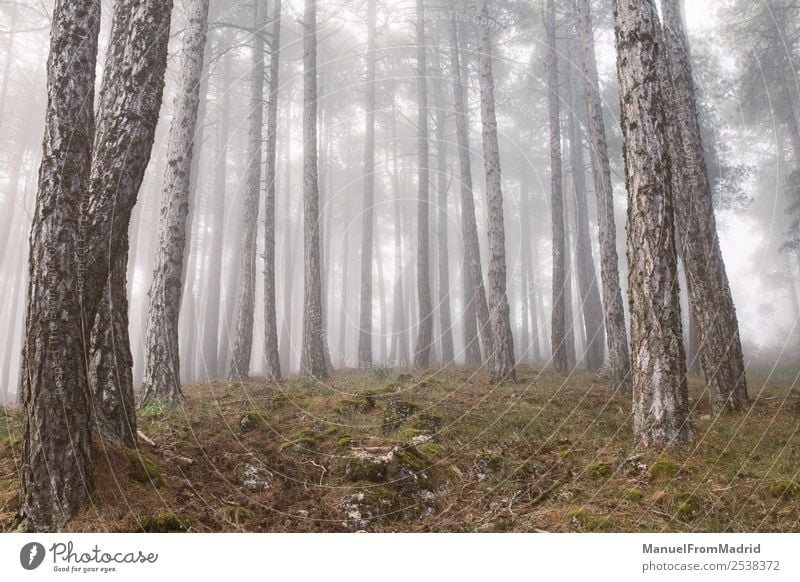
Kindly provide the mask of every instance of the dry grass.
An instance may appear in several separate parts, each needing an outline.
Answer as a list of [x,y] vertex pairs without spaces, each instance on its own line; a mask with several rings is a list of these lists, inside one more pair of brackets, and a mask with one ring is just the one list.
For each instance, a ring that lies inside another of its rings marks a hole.
[[[187,388],[187,405],[177,409],[148,408],[140,413],[140,428],[157,446],[141,443],[139,451],[118,450],[99,443],[93,506],[69,525],[75,531],[346,531],[357,527],[383,531],[800,531],[800,418],[797,393],[790,389],[796,370],[768,378],[766,373],[750,373],[752,407],[742,415],[713,418],[698,381],[691,385],[696,441],[692,447],[676,451],[632,451],[629,395],[612,395],[601,377],[584,374],[563,375],[522,367],[518,384],[491,385],[483,372],[461,369],[410,374],[341,372],[324,385],[296,378],[269,385],[260,380],[233,384],[222,382]],[[20,452],[18,412],[10,410],[0,418],[0,530],[9,528],[18,504],[16,469]],[[424,478],[425,496],[408,489],[409,478],[374,476],[354,466],[354,455],[383,455],[399,443],[412,443],[414,480]],[[341,500],[359,490],[385,504],[386,514],[355,526]],[[273,474],[268,489],[252,492],[237,482],[237,467],[262,464]]]

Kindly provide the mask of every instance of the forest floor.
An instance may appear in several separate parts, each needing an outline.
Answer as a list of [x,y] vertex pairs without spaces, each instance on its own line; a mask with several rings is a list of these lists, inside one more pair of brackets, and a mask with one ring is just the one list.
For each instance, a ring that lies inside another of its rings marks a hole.
[[[612,395],[603,377],[578,373],[567,376],[521,366],[517,384],[490,385],[485,372],[463,369],[398,374],[378,369],[368,372],[337,372],[326,385],[295,378],[272,384],[257,379],[241,383],[220,382],[186,387],[186,405],[173,409],[150,407],[139,412],[139,428],[155,445],[141,439],[138,451],[98,445],[93,505],[69,524],[73,531],[269,531],[274,532],[401,531],[410,532],[732,531],[800,532],[800,392],[792,387],[797,370],[750,372],[751,409],[741,415],[712,417],[699,379],[690,382],[696,443],[682,451],[633,451],[630,395]],[[20,410],[8,408],[0,418],[0,530],[9,530],[18,505],[17,469],[20,457]]]

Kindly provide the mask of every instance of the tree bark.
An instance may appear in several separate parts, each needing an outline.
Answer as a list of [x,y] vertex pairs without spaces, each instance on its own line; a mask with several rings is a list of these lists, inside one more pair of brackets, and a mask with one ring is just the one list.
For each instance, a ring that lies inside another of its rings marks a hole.
[[48,102],[35,212],[30,238],[29,273],[26,332],[21,381],[24,422],[21,476],[21,517],[23,527],[32,531],[56,531],[89,502],[94,461],[91,428],[90,399],[85,364],[78,257],[80,244],[79,220],[84,194],[89,186],[94,125],[94,86],[100,14],[100,4],[94,0],[76,0],[56,3],[53,15],[47,74]]
[[744,364],[736,312],[718,238],[713,206],[713,200],[705,159],[694,91],[694,84],[688,46],[684,31],[680,5],[676,0],[662,0],[664,19],[664,37],[669,67],[667,83],[671,80],[671,95],[676,98],[669,119],[676,133],[671,152],[677,180],[674,190],[677,225],[686,275],[690,303],[697,329],[700,348],[700,357],[706,382],[711,391],[712,407],[715,411],[742,411],[748,406],[748,399]]
[[178,326],[183,287],[186,239],[186,230],[191,184],[191,170],[200,96],[200,88],[208,24],[209,0],[190,0],[188,25],[184,33],[181,64],[175,114],[171,127],[167,157],[168,162],[164,183],[155,263],[150,291],[146,330],[145,369],[142,391],[142,405],[157,401],[175,404],[183,400],[180,382],[180,367],[178,335]]
[[430,277],[429,218],[430,214],[429,201],[429,154],[427,76],[424,0],[416,0],[416,41],[418,130],[418,200],[417,233],[417,278],[419,313],[419,325],[414,357],[414,366],[419,369],[428,368],[430,364],[433,324]]
[[279,352],[276,308],[275,251],[275,241],[276,237],[275,222],[277,171],[277,136],[280,62],[281,0],[275,0],[272,13],[270,64],[270,93],[268,107],[265,212],[265,269],[264,274],[265,316],[265,347],[266,377],[278,381],[282,376]]
[[601,276],[608,356],[609,379],[614,389],[630,390],[630,360],[618,263],[612,180],[597,70],[591,14],[591,0],[577,0],[577,8],[581,49],[581,60],[584,80],[583,87],[592,157],[593,176],[597,200],[600,249]]
[[[493,352],[493,346],[480,257],[480,246],[475,213],[470,152],[469,127],[466,93],[462,76],[462,66],[458,34],[458,25],[455,18],[451,18],[449,22],[450,42],[450,65],[453,88],[459,161],[462,236],[464,240],[463,276],[464,308],[463,320],[466,364],[476,365],[481,363],[481,354],[478,338],[479,328],[485,351],[488,355]],[[455,6],[452,0],[450,6],[451,14],[455,14]]]
[[667,108],[673,105],[665,101],[665,61],[660,26],[653,0],[614,0],[614,7],[617,66],[621,103],[621,124],[624,142],[626,182],[628,190],[628,227],[629,297],[631,318],[634,437],[637,447],[668,447],[688,444],[693,438],[689,409],[679,298],[671,173],[667,127]]
[[318,379],[325,379],[328,374],[324,352],[324,329],[322,317],[320,259],[318,165],[317,148],[317,53],[316,0],[305,0],[304,25],[304,197],[304,310],[301,370],[304,375]]
[[553,249],[553,274],[552,278],[553,292],[552,327],[552,357],[555,370],[564,374],[569,368],[569,359],[566,332],[566,327],[569,323],[566,318],[566,303],[569,299],[566,290],[566,252],[564,218],[560,112],[558,86],[559,82],[558,67],[558,56],[556,44],[555,11],[554,0],[547,0],[547,32],[548,46],[546,62],[548,74],[548,92],[551,170],[551,213]]
[[364,164],[364,201],[362,217],[361,274],[359,331],[358,348],[358,363],[360,368],[369,368],[372,364],[372,341],[373,313],[372,301],[373,289],[374,203],[375,173],[375,57],[376,13],[375,0],[368,0],[368,32],[366,62],[366,80],[367,86]]
[[481,93],[481,109],[484,162],[486,177],[486,192],[489,228],[488,302],[490,306],[493,351],[489,358],[489,373],[493,381],[516,381],[514,345],[510,322],[510,311],[507,294],[507,278],[502,185],[495,102],[489,17],[487,0],[478,0],[479,73]]
[[402,239],[403,235],[403,219],[401,211],[401,203],[402,193],[400,185],[399,155],[398,148],[396,103],[392,102],[392,176],[393,194],[395,199],[394,206],[395,277],[393,297],[393,344],[390,359],[397,363],[401,363],[403,368],[408,367],[410,362],[408,330],[405,308],[403,272],[404,268]]
[[244,213],[244,220],[241,242],[241,260],[238,309],[236,333],[229,376],[232,380],[248,379],[252,350],[255,302],[257,228],[258,222],[262,166],[263,101],[264,97],[264,45],[263,34],[266,27],[266,8],[263,0],[255,0],[253,7],[253,17],[256,24],[256,32],[253,37],[251,92],[250,97],[248,159]]

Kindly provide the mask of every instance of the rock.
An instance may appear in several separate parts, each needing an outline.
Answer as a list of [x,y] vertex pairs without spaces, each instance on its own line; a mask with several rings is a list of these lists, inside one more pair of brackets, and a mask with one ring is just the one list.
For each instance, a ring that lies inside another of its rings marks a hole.
[[414,415],[418,410],[418,406],[401,399],[397,397],[393,397],[388,400],[384,415],[384,427],[388,430],[397,430],[403,423],[406,419]]
[[345,525],[353,529],[364,529],[371,525],[383,525],[397,518],[397,513],[401,505],[397,495],[388,488],[380,486],[368,486],[349,493],[340,501],[339,505],[346,517]]
[[260,492],[269,488],[273,475],[264,465],[260,463],[254,464],[239,464],[236,468],[236,474],[237,482],[249,490],[255,492]]

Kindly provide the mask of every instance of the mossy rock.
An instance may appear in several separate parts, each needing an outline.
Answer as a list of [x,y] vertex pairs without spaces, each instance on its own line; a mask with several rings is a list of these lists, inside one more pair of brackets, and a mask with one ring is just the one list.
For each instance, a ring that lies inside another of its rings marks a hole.
[[384,415],[384,428],[388,430],[396,430],[410,417],[417,413],[419,407],[398,397],[393,397],[388,400]]
[[792,480],[782,479],[772,484],[769,489],[770,495],[775,498],[790,499],[800,494],[800,484]]
[[354,397],[353,398],[343,399],[335,409],[340,414],[351,412],[362,414],[368,413],[375,409],[376,406],[374,398],[370,397]]
[[480,454],[475,460],[474,466],[478,480],[483,480],[500,472],[503,466],[503,459],[501,454],[491,451]]
[[143,533],[182,533],[187,532],[189,528],[189,524],[188,520],[183,519],[172,513],[166,513],[153,516],[140,516],[137,520],[137,530]]
[[384,455],[376,456],[365,454],[356,454],[348,458],[340,465],[346,478],[351,481],[356,482],[383,483],[386,479],[388,471],[388,465],[391,461],[393,457],[391,452]]
[[259,411],[247,411],[240,421],[240,428],[243,433],[249,432],[259,425],[267,422],[264,414]]
[[592,464],[586,468],[585,473],[586,477],[590,480],[594,481],[611,476],[613,473],[613,468],[606,464]]
[[640,501],[643,497],[643,493],[640,489],[633,487],[635,488],[629,488],[625,490],[623,494],[623,498],[629,501],[636,502]]
[[415,445],[398,445],[392,451],[393,457],[387,468],[387,481],[396,489],[408,495],[415,495],[423,491],[432,492],[436,486],[430,472],[431,463],[427,458]]
[[242,463],[237,465],[235,469],[236,479],[238,483],[250,491],[257,492],[264,491],[269,488],[273,477],[272,473],[266,466],[261,463]]
[[344,496],[339,503],[339,507],[345,515],[345,524],[354,529],[364,529],[372,525],[384,525],[402,517],[403,504],[401,498],[394,491],[387,487],[363,484],[355,490]]
[[649,467],[648,473],[653,479],[666,478],[671,479],[677,475],[679,471],[678,465],[666,459],[660,459]]
[[610,519],[606,516],[597,516],[583,508],[579,508],[568,511],[567,516],[569,522],[577,529],[584,531],[609,531],[613,528]]
[[126,456],[129,462],[128,471],[128,477],[132,480],[139,483],[161,487],[165,485],[163,477],[155,462],[146,455],[135,449],[126,449]]
[[427,432],[427,433],[434,434],[441,428],[442,420],[440,416],[426,413],[422,413],[414,416],[409,422],[408,426],[415,429]]

